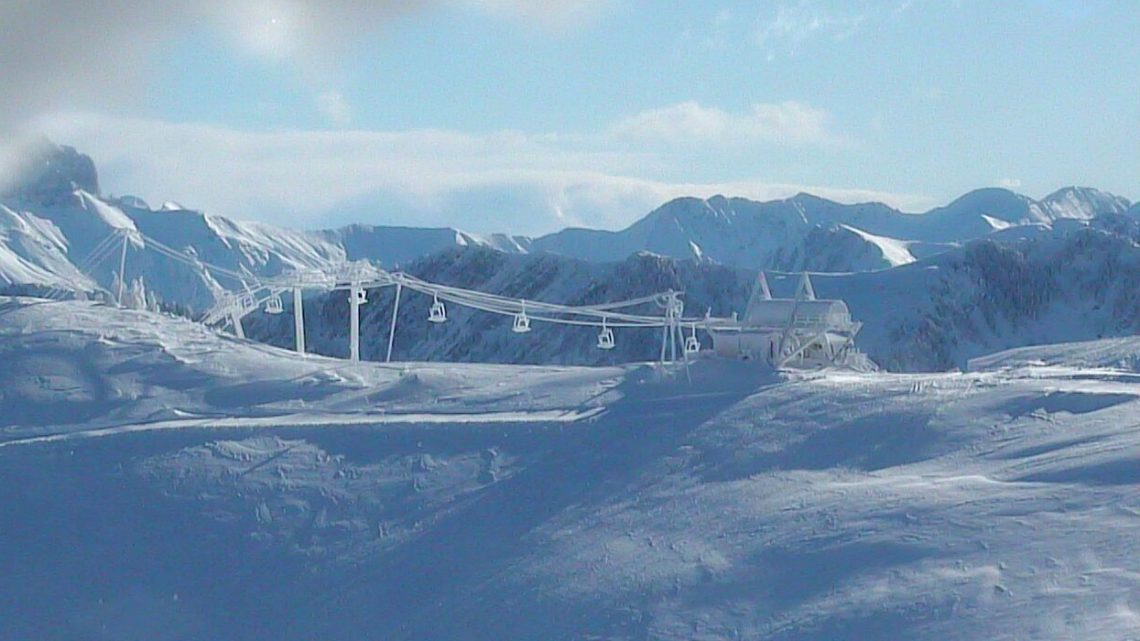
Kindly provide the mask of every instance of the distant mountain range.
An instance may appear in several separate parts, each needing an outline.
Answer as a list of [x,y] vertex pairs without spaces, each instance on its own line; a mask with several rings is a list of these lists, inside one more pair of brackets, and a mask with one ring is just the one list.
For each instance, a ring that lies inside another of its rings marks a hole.
[[709,199],[683,198],[671,201],[624,230],[616,232],[570,229],[533,240],[531,248],[591,260],[618,260],[636,251],[648,251],[673,257],[705,259],[740,267],[834,271],[861,271],[905,264],[963,242],[1016,226],[1049,225],[1061,219],[1083,221],[1102,215],[1124,213],[1131,204],[1125,199],[1090,188],[1071,187],[1057,191],[1039,202],[1004,189],[990,188],[970,192],[946,206],[921,214],[907,214],[879,203],[845,205],[803,193],[781,201],[757,202],[739,198],[714,197]]
[[[805,194],[778,201],[758,202],[737,198],[681,198],[668,202],[622,231],[569,229],[538,238],[471,234],[459,230],[358,225],[312,232],[230,220],[166,202],[155,209],[138,198],[101,196],[95,164],[74,149],[47,145],[23,180],[0,188],[0,293],[36,293],[53,286],[82,292],[115,286],[120,244],[109,252],[104,241],[118,229],[135,229],[169,247],[251,279],[302,268],[328,268],[353,260],[369,260],[390,268],[398,266],[425,279],[512,296],[575,304],[627,298],[671,288],[685,291],[689,312],[727,316],[742,307],[757,270],[826,272],[816,278],[818,293],[847,300],[855,317],[867,323],[858,343],[877,361],[893,369],[944,369],[964,365],[965,359],[1013,346],[1134,333],[1138,327],[1140,291],[1140,206],[1092,188],[1068,187],[1037,201],[1003,189],[980,189],[924,214],[907,214],[878,203],[847,205]],[[612,353],[596,350],[589,330],[559,332],[540,326],[523,341],[503,330],[502,319],[452,309],[453,322],[440,326],[422,322],[428,302],[411,295],[402,307],[395,354],[401,359],[600,363],[654,358],[658,338],[647,332],[624,332]],[[166,302],[201,312],[210,306],[221,288],[236,289],[241,284],[133,245],[128,248],[126,279]],[[308,298],[310,349],[335,356],[347,350],[343,294]],[[390,292],[374,292],[363,312],[364,358],[378,358],[390,311]],[[292,344],[290,315],[249,317],[249,335],[285,346]],[[102,242],[103,260],[93,267],[85,263]],[[783,278],[776,272],[771,280],[778,290]]]
[[1004,189],[989,188],[972,191],[946,206],[921,214],[908,214],[879,203],[843,204],[803,193],[784,200],[764,202],[718,196],[707,199],[684,197],[668,202],[620,232],[573,228],[534,238],[501,234],[481,236],[454,229],[426,229],[356,225],[319,233],[323,239],[344,248],[349,260],[372,260],[386,265],[401,264],[448,247],[482,246],[508,253],[548,253],[597,262],[619,261],[640,251],[681,259],[707,260],[730,266],[763,269],[827,271],[863,271],[893,267],[944,251],[963,242],[1012,229],[1050,227],[1058,222],[1087,221],[1101,215],[1126,213],[1131,203],[1124,198],[1086,187],[1067,187],[1037,201]]
[[[1039,201],[1002,189],[988,188],[970,192],[946,206],[921,214],[904,213],[881,203],[843,204],[806,194],[776,201],[758,202],[740,198],[681,198],[670,201],[621,231],[570,229],[535,238],[505,234],[481,235],[450,228],[421,228],[357,225],[315,232],[290,230],[259,223],[240,222],[167,203],[155,208],[135,197],[112,198],[101,195],[96,167],[90,158],[71,148],[44,144],[22,179],[0,188],[0,285],[7,287],[60,286],[71,289],[109,287],[116,277],[116,261],[105,261],[92,270],[79,269],[92,250],[117,228],[134,228],[163,243],[239,273],[265,277],[291,268],[322,267],[364,259],[391,269],[450,248],[481,247],[508,254],[551,254],[594,262],[620,261],[639,252],[741,268],[835,272],[873,271],[911,263],[979,238],[1015,240],[1061,227],[1081,226],[1100,216],[1123,214],[1140,217],[1140,209],[1124,198],[1086,187],[1063,188]],[[201,310],[209,305],[219,288],[228,284],[151,252],[130,251],[127,269],[127,281],[141,277],[160,298]]]

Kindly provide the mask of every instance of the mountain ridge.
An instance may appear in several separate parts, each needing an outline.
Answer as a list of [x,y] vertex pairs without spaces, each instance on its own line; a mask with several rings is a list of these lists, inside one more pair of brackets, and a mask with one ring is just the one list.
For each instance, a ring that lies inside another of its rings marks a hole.
[[[1041,201],[1001,188],[982,188],[964,194],[947,205],[918,214],[906,213],[880,203],[844,204],[804,193],[782,200],[761,202],[719,195],[706,199],[682,197],[668,202],[621,231],[569,229],[533,239],[532,248],[592,260],[614,260],[633,252],[634,248],[677,257],[710,258],[726,264],[756,268],[789,267],[773,262],[773,244],[738,242],[740,227],[749,228],[746,237],[774,237],[782,249],[802,240],[815,228],[842,225],[879,237],[900,241],[946,245],[973,239],[1010,226],[1051,224],[1061,219],[1089,220],[1099,215],[1124,213],[1130,205],[1129,200],[1089,187],[1068,187],[1054,192]],[[698,221],[704,225],[701,235],[691,231]],[[886,257],[881,267],[895,266]]]
[[[943,252],[976,238],[989,237],[1002,241],[1041,233],[1058,226],[1086,225],[1100,216],[1140,214],[1126,199],[1088,187],[1063,187],[1039,201],[998,187],[976,190],[924,214],[905,213],[881,203],[844,204],[804,193],[780,200],[762,202],[720,195],[709,198],[682,197],[669,201],[620,231],[570,228],[535,238],[506,234],[474,234],[453,228],[421,228],[357,224],[329,230],[295,231],[264,223],[236,221],[167,202],[156,210],[134,196],[101,196],[95,163],[73,148],[41,145],[21,181],[5,184],[0,204],[0,284],[6,287],[39,286],[83,290],[114,287],[117,265],[103,264],[86,274],[80,268],[92,250],[118,229],[136,230],[194,258],[258,279],[293,269],[328,269],[352,260],[366,260],[392,269],[451,248],[482,247],[507,254],[550,254],[596,262],[620,262],[640,252],[743,268],[793,271],[860,272],[892,268]],[[126,281],[142,278],[161,299],[200,310],[210,306],[223,285],[212,276],[130,245]]]

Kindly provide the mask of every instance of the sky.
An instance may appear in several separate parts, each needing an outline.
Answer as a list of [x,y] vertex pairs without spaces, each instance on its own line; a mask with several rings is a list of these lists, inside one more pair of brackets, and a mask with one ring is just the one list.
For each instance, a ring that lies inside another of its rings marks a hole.
[[979,187],[1003,186],[1036,198],[1071,184],[1097,187],[1133,199],[1140,198],[1140,6],[1135,0],[852,0],[692,1],[604,0],[201,0],[193,3],[105,0],[93,6],[68,0],[0,0],[0,172],[20,142],[41,134],[91,155],[99,168],[104,192],[140,196],[155,206],[168,200],[234,218],[321,229],[351,223],[457,227],[468,231],[542,234],[569,226],[621,229],[672,197],[719,194],[771,200],[804,191],[846,202],[875,200],[919,213]]

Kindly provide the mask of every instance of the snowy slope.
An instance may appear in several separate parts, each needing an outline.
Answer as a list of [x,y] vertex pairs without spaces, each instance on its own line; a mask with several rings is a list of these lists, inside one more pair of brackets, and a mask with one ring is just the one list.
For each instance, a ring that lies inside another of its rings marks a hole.
[[[463,412],[463,404],[482,397],[480,413],[517,421],[512,412],[532,412],[555,422],[561,414],[569,418],[589,414],[588,395],[563,397],[544,404],[532,396],[545,376],[556,374],[559,381],[571,380],[578,375],[599,380],[615,376],[620,370],[527,369],[511,370],[492,365],[467,367],[457,375],[452,365],[417,367],[414,377],[402,366],[357,365],[320,357],[298,358],[269,346],[225,336],[191,321],[142,311],[122,310],[96,302],[52,302],[26,298],[0,297],[0,358],[6,365],[0,373],[0,426],[5,438],[41,436],[80,427],[112,428],[126,424],[141,424],[147,429],[197,424],[200,420],[227,417],[238,407],[246,418],[257,417],[269,424],[318,421],[354,423],[384,398],[390,420],[397,423],[419,422],[426,406],[434,412]],[[306,407],[318,401],[320,417],[306,416]],[[495,379],[494,389],[478,390],[488,379]]]
[[[818,225],[810,229],[800,243],[778,249],[770,259],[766,268],[787,271],[847,272],[857,271],[873,271],[911,263],[917,260],[913,252],[939,253],[931,251],[930,244],[900,240],[871,234],[846,224]],[[952,245],[946,244],[939,247],[940,252],[950,249]]]
[[[855,317],[866,322],[858,342],[881,366],[894,370],[925,371],[964,367],[969,359],[1014,347],[1133,335],[1140,331],[1140,250],[1135,243],[1140,234],[1134,222],[1125,229],[1104,229],[1107,221],[1095,227],[1031,237],[1017,242],[976,241],[961,249],[884,272],[817,276],[814,280],[818,296],[845,298]],[[775,277],[770,280],[789,291],[794,285],[794,277]]]
[[[243,223],[182,208],[171,202],[154,211],[138,198],[109,199],[100,195],[96,171],[91,159],[70,148],[44,145],[25,178],[3,188],[0,211],[0,282],[15,284],[64,285],[71,289],[90,290],[95,286],[75,268],[85,265],[93,250],[119,229],[137,231],[179,251],[186,251],[198,259],[240,273],[273,275],[287,269],[331,266],[344,261],[344,250],[307,233],[282,229],[258,223]],[[216,278],[162,256],[135,241],[128,249],[126,280],[144,279],[146,287],[167,301],[200,310],[212,304]],[[112,252],[89,272],[101,287],[110,289],[118,276],[118,252]],[[236,282],[225,282],[229,288],[240,287]]]
[[[0,478],[19,481],[0,484],[0,638],[203,639],[709,639],[1125,639],[1140,626],[1140,563],[1135,555],[1140,437],[1136,380],[1067,359],[1056,349],[1026,359],[1056,365],[937,375],[819,374],[779,378],[728,363],[702,362],[690,386],[641,366],[598,369],[406,364],[390,367],[295,358],[267,347],[221,338],[183,321],[80,304],[7,300],[0,302],[0,353],[21,368],[0,386]],[[1135,340],[1068,347],[1068,353],[1103,350],[1140,353]]]
[[77,289],[89,289],[94,284],[67,260],[67,241],[57,227],[50,222],[33,215],[21,215],[0,204],[0,284],[7,285],[32,283],[53,286],[59,285]]
[[1132,374],[1140,374],[1140,340],[1131,336],[1127,337],[1074,343],[1058,343],[1017,348],[969,360],[968,367],[969,371],[996,371],[1012,369],[1059,368],[1116,370],[1124,379],[1130,379]]
[[[204,262],[236,272],[269,277],[286,271],[325,268],[342,263],[346,258],[342,248],[306,233],[255,222],[235,221],[201,212],[168,207],[159,210],[139,209],[123,205],[122,209],[146,236],[174,249],[191,255]],[[137,251],[130,253],[127,276],[144,275],[149,286],[158,291],[165,300],[173,301],[200,310],[213,303],[212,283],[201,277],[199,272],[149,251]],[[222,278],[220,284],[232,290],[241,287],[230,279]]]
[[[82,283],[76,277],[76,267],[85,263],[96,247],[119,229],[136,230],[178,251],[184,251],[200,260],[240,273],[273,275],[288,269],[336,265],[345,259],[340,247],[325,243],[303,232],[296,232],[258,223],[240,223],[194,211],[174,210],[150,210],[110,201],[78,189],[65,197],[59,196],[50,205],[21,198],[9,200],[2,211],[12,229],[50,228],[52,241],[36,241],[45,251],[23,252],[26,262],[40,271],[23,273],[7,280],[26,283]],[[164,300],[200,310],[211,304],[217,283],[213,277],[204,275],[200,269],[186,266],[147,249],[145,243],[135,241],[128,248],[126,277],[129,282],[142,277],[148,289],[157,293]],[[119,254],[116,250],[90,270],[90,274],[102,287],[110,289],[117,276]],[[27,239],[16,244],[10,233],[6,242],[1,241],[8,251],[19,251],[17,245],[29,246]],[[223,284],[232,289],[241,285],[231,280]]]

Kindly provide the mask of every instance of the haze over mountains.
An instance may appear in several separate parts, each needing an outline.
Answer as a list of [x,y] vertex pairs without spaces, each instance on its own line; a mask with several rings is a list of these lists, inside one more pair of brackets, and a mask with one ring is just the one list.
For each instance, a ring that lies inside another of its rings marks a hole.
[[[1116,286],[1123,266],[1135,263],[1139,208],[1121,197],[1084,187],[1063,188],[1038,201],[1001,188],[980,189],[924,214],[908,214],[878,203],[842,204],[805,194],[769,203],[723,197],[673,199],[621,231],[569,229],[537,238],[473,234],[458,230],[354,225],[326,231],[288,230],[261,223],[239,222],[168,203],[153,208],[138,198],[102,196],[94,162],[73,149],[45,145],[33,171],[0,192],[0,283],[8,293],[55,286],[78,290],[110,288],[117,277],[117,259],[84,266],[87,256],[118,228],[134,229],[170,247],[253,279],[294,269],[327,268],[357,259],[405,269],[424,278],[508,295],[571,302],[597,302],[671,288],[685,290],[689,312],[728,316],[741,308],[757,269],[836,273],[818,279],[822,294],[847,299],[855,316],[867,324],[860,342],[872,357],[894,369],[947,369],[995,349],[1082,337],[1092,338],[1131,332],[1133,315],[1113,315],[1135,307],[1127,288]],[[592,349],[589,332],[539,332],[531,344],[506,341],[496,319],[475,314],[461,323],[429,328],[417,322],[427,303],[412,299],[405,304],[396,354],[403,358],[517,362],[601,363],[651,359],[655,338],[630,334],[608,355]],[[126,276],[166,302],[202,312],[222,288],[241,286],[133,245],[128,252]],[[337,355],[344,349],[343,296],[311,297],[310,342],[316,351]],[[251,319],[251,335],[287,346],[291,322],[285,317]],[[376,294],[362,317],[367,335],[381,334],[390,309],[385,295]],[[365,342],[365,357],[377,357],[379,347]],[[1046,322],[1048,316],[1078,320]]]

